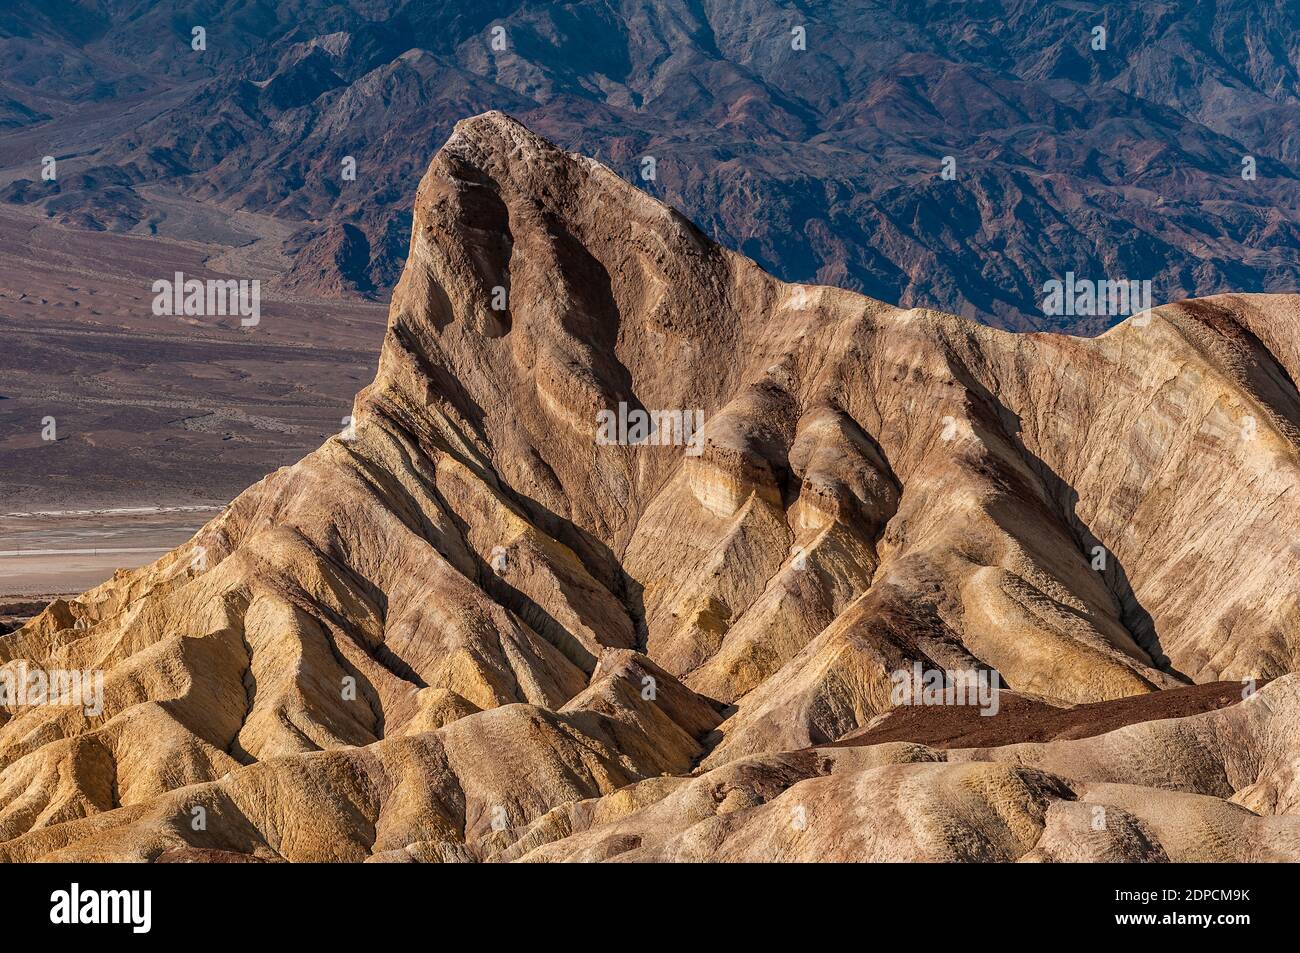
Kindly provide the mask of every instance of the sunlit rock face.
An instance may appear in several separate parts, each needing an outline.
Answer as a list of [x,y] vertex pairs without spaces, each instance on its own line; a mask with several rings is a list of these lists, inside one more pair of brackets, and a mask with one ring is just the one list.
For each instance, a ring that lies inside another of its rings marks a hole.
[[[103,671],[100,706],[10,704],[0,709],[0,858],[252,857],[269,860],[844,859],[984,860],[1294,858],[1297,632],[1300,297],[1227,296],[1156,307],[1095,339],[1005,333],[942,313],[900,309],[841,290],[783,284],[593,160],[560,151],[501,113],[464,120],[429,166],[415,199],[414,225],[376,380],[356,397],[353,427],[250,488],[184,546],[0,636],[2,669]],[[986,748],[872,740],[871,728],[898,713],[897,672],[974,672],[1046,711],[1093,702],[1106,712],[1149,693],[1165,699],[1121,720],[1046,741],[1014,722]],[[1252,683],[1190,713],[1176,702],[1193,682],[1273,679],[1250,700]],[[1101,805],[1111,826],[1084,828]]]

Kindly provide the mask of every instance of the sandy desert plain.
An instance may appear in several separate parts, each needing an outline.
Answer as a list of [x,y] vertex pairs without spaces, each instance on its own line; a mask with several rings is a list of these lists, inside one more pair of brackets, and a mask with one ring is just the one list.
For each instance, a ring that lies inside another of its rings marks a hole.
[[[69,229],[20,208],[0,207],[0,338],[4,343],[0,388],[0,627],[11,626],[56,596],[78,593],[123,570],[143,565],[186,540],[240,491],[278,467],[292,463],[340,428],[356,392],[373,377],[386,319],[384,303],[311,299],[280,292],[276,286],[281,225],[264,215],[216,213],[195,203],[159,197],[166,212],[136,235]],[[198,319],[153,315],[151,283],[178,271],[190,277],[262,276],[262,316],[257,328],[240,328],[238,318]],[[56,440],[43,440],[44,420],[54,418]]]

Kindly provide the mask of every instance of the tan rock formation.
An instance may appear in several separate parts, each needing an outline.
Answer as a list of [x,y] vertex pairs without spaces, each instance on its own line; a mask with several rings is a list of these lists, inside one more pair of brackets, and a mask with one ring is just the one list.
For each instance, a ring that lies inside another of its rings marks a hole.
[[[184,546],[0,636],[0,665],[105,671],[103,711],[51,704],[0,710],[0,858],[356,860],[579,859],[1250,859],[1295,857],[1295,676],[1298,659],[1300,364],[1300,296],[1229,296],[1160,307],[1095,339],[1007,334],[938,312],[902,310],[837,289],[783,285],[593,161],[561,152],[498,113],[461,122],[420,183],[407,269],[395,293],[378,376],[355,400],[355,428],[250,488]],[[1203,681],[1274,678],[1257,700],[1172,721],[1146,721],[1091,738],[948,752],[911,743],[825,749],[892,708],[890,674],[912,666],[998,673],[1004,685],[1050,706],[1096,703]],[[598,441],[600,412],[659,414],[647,441]],[[1211,846],[1194,833],[1205,824],[1222,833]],[[1105,826],[1082,828],[1103,806]],[[681,429],[700,415],[699,439]]]

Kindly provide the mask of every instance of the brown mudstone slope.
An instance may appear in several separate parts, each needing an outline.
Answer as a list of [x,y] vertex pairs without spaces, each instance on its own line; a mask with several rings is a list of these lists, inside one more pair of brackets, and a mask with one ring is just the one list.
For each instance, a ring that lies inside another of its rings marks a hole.
[[[377,377],[355,400],[355,427],[249,489],[183,547],[44,613],[0,640],[1,666],[105,671],[103,711],[51,704],[0,710],[0,859],[349,860],[1256,860],[1300,857],[1297,631],[1300,296],[1229,296],[1160,307],[1095,339],[1003,333],[947,314],[896,308],[843,290],[782,284],[592,160],[560,151],[497,112],[461,122],[420,183],[407,268],[395,293]],[[894,706],[892,672],[923,669],[998,674],[1017,729],[982,737],[965,722],[936,738],[918,710],[916,731],[870,743]],[[703,419],[698,443],[598,441],[598,414],[622,405]],[[1133,696],[1182,690],[1214,697],[1143,707]],[[1185,685],[1259,679],[1260,692]]]
[[829,747],[859,747],[898,741],[920,742],[941,749],[964,747],[993,747],[1021,742],[1033,742],[1090,737],[1144,721],[1185,717],[1235,704],[1252,694],[1242,682],[1216,682],[1136,695],[1107,701],[1058,707],[1012,691],[1000,691],[997,712],[985,713],[976,704],[932,706],[900,705],[883,714],[863,728],[850,732]]

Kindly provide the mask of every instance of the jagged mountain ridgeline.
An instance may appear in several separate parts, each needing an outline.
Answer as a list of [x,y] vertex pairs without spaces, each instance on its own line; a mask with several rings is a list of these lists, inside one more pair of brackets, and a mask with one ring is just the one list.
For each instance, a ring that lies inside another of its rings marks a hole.
[[[1043,286],[1070,265],[1082,277],[1150,281],[1155,298],[1166,301],[1226,292],[1291,292],[1300,282],[1300,7],[1290,0],[1208,0],[1198,3],[1135,4],[1121,0],[988,0],[977,5],[929,0],[782,2],[778,0],[478,0],[474,2],[289,0],[87,0],[73,5],[7,0],[0,14],[0,211],[16,206],[81,229],[242,243],[234,222],[260,236],[269,269],[297,294],[384,297],[401,273],[414,189],[434,143],[444,141],[456,120],[491,108],[506,109],[552,141],[600,160],[785,280],[830,284],[910,307],[936,308],[1008,329],[1098,334],[1119,320],[1115,312],[1067,313],[1043,309]],[[58,156],[58,181],[46,181],[39,159]]]
[[[1300,500],[1295,493],[1300,441],[1300,296],[1224,296],[1155,307],[1094,338],[1008,333],[936,311],[904,310],[844,290],[782,283],[595,161],[559,150],[499,112],[460,122],[420,182],[406,268],[395,291],[377,378],[357,396],[351,426],[297,464],[267,475],[178,550],[43,613],[0,641],[4,671],[103,671],[102,710],[49,703],[0,713],[0,858],[110,860],[1300,860],[1300,675]],[[899,673],[967,672],[999,690],[980,708],[898,697]]]

